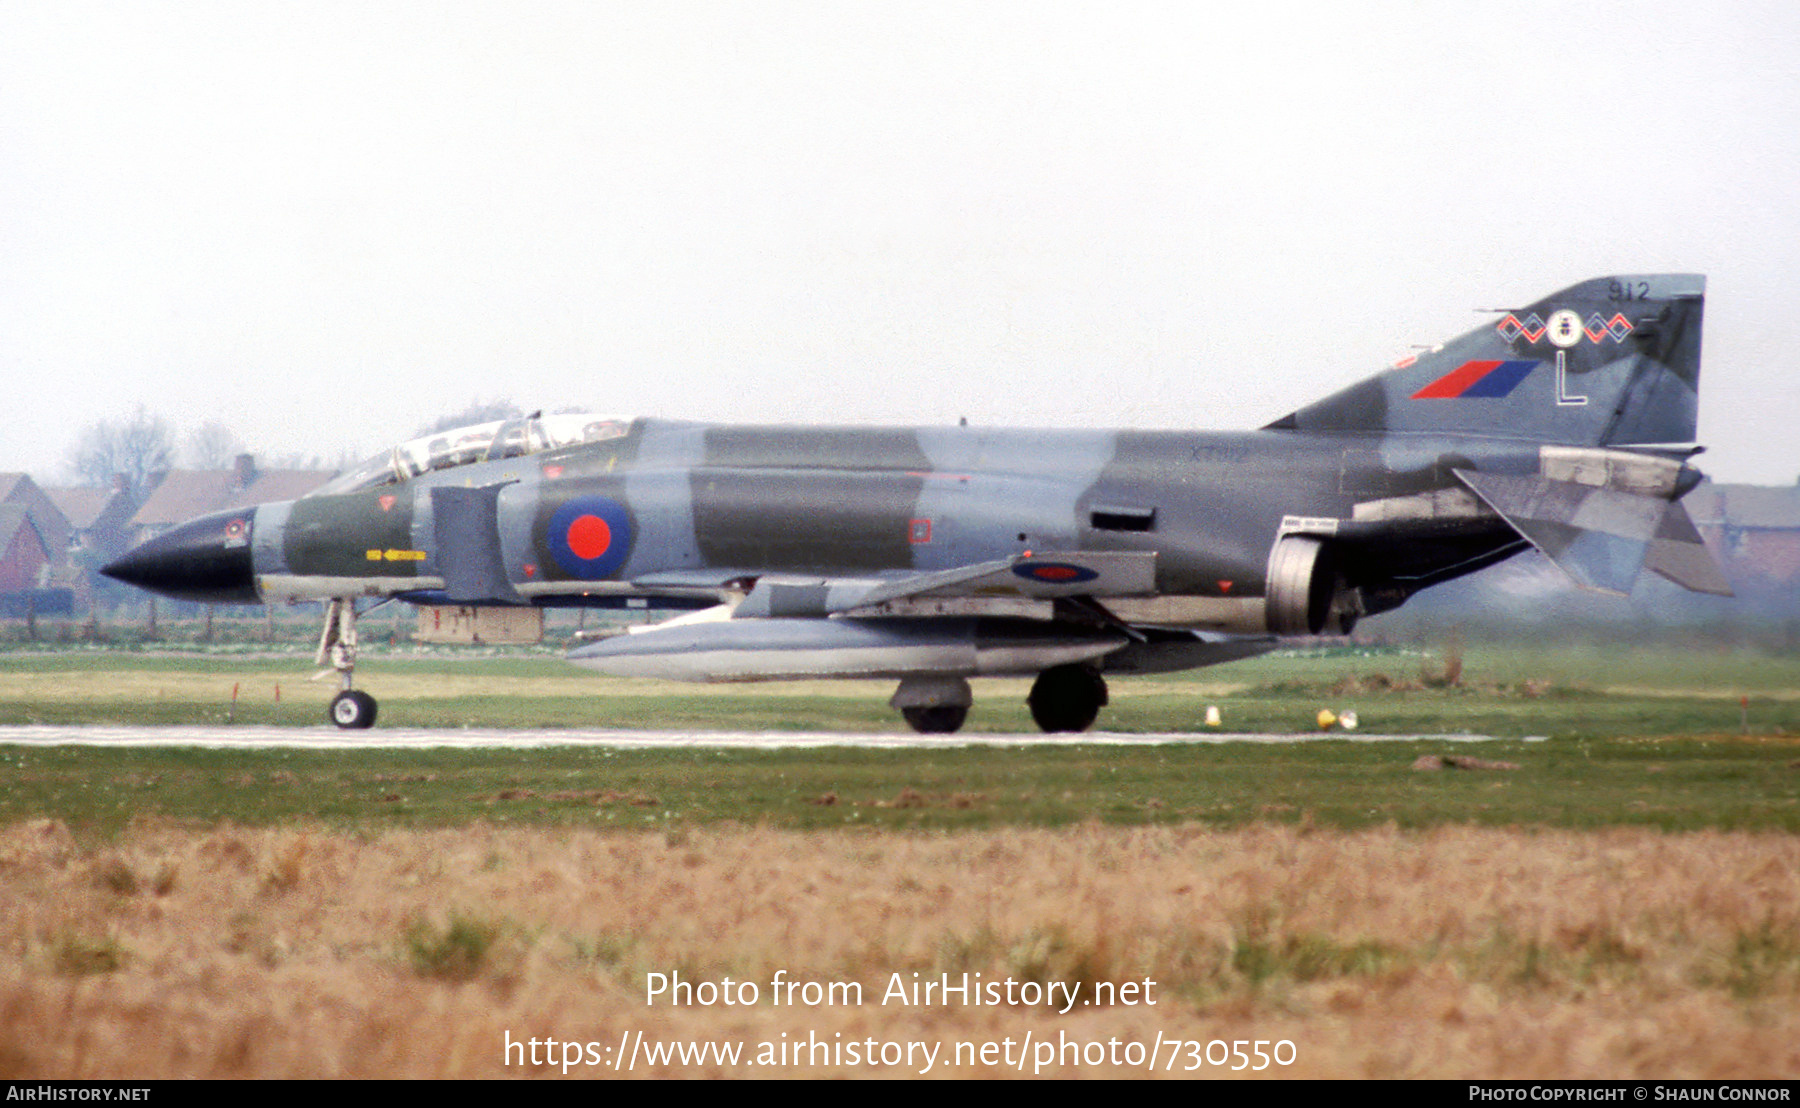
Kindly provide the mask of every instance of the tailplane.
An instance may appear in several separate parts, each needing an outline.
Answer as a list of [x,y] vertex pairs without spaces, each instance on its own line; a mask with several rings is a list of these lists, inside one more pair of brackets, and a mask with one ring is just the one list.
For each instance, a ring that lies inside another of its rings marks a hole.
[[[1627,596],[1642,569],[1648,569],[1690,591],[1730,597],[1734,592],[1679,499],[1695,472],[1670,461],[1618,452],[1576,451],[1546,445],[1539,474],[1503,475],[1456,469],[1456,477],[1582,589]],[[1557,453],[1584,453],[1631,465],[1633,472],[1603,472]]]
[[1329,432],[1454,433],[1580,446],[1692,443],[1695,434],[1705,278],[1699,274],[1596,277],[1504,314],[1498,320],[1284,417],[1268,428]]

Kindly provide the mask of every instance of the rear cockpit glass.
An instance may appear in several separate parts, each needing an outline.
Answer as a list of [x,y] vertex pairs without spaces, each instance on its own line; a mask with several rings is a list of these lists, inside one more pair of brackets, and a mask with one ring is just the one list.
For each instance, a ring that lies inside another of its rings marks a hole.
[[577,413],[566,413],[484,423],[423,436],[396,446],[356,465],[308,495],[336,495],[403,482],[421,474],[482,462],[520,457],[584,443],[595,443],[623,437],[630,431],[630,420]]

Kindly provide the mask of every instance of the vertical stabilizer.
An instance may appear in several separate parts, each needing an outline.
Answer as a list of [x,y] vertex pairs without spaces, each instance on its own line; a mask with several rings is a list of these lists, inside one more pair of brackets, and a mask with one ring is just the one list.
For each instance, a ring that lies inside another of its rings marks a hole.
[[1585,446],[1688,443],[1694,441],[1705,278],[1691,274],[1596,277],[1522,307],[1501,313],[1497,320],[1278,420],[1271,428],[1327,432],[1407,432],[1466,434]]

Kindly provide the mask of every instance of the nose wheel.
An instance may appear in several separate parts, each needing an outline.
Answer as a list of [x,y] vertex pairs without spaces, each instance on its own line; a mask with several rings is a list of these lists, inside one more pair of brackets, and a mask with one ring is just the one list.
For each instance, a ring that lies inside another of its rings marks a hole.
[[328,706],[327,716],[340,729],[367,729],[373,725],[377,712],[377,702],[372,696],[352,687],[357,649],[356,612],[353,599],[337,598],[328,603],[317,659],[317,665],[328,666],[338,675],[341,689]]
[[365,729],[371,727],[376,717],[377,705],[373,696],[359,690],[346,690],[339,693],[332,701],[328,709],[329,717],[340,729]]

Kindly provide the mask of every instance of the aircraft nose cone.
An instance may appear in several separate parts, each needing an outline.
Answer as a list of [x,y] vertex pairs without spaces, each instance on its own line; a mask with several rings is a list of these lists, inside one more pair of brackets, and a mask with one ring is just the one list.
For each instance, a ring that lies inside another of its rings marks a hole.
[[187,601],[252,604],[260,602],[255,583],[250,540],[256,509],[245,508],[202,516],[149,539],[99,571],[106,576],[170,598]]

